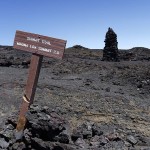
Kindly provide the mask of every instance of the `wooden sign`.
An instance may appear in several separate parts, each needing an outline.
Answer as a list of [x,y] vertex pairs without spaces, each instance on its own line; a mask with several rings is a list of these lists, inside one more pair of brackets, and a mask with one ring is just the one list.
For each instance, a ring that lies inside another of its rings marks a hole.
[[66,45],[66,41],[64,40],[54,38],[40,35],[26,32],[20,31],[16,31],[16,33],[14,43],[14,48],[17,49],[33,53],[49,57],[58,58],[58,59],[62,59],[64,51],[64,49]]
[[33,53],[32,54],[31,61],[29,71],[29,73],[26,86],[24,95],[23,96],[23,101],[20,110],[19,117],[16,129],[16,134],[15,132],[16,139],[21,139],[23,135],[23,131],[25,127],[26,123],[26,118],[25,116],[27,112],[29,107],[33,102],[36,90],[36,88],[39,76],[42,63],[43,56],[51,57],[55,58],[62,59],[66,44],[66,41],[64,40],[57,39],[40,35],[21,31],[16,31],[16,34],[14,42],[14,48],[16,49],[25,51]]

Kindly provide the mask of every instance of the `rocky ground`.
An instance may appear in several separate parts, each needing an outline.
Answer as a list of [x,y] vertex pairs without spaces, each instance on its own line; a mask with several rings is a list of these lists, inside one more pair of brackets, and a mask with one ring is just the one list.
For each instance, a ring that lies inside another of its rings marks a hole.
[[[48,58],[44,59],[38,83],[34,104],[28,119],[28,126],[26,134],[30,137],[29,141],[26,139],[17,142],[13,140],[13,135],[9,134],[6,135],[6,132],[13,133],[16,123],[18,110],[21,103],[27,78],[31,55],[14,49],[11,47],[0,46],[0,93],[1,98],[0,123],[0,149],[36,149],[65,150],[69,149],[94,150],[149,150],[150,148],[150,60],[150,50],[142,47],[125,50],[120,50],[120,62],[108,62],[102,61],[102,50],[91,50],[78,45],[74,46],[74,47],[66,49],[63,60],[56,60]],[[54,133],[52,137],[40,135],[41,131]],[[46,118],[41,115],[50,116],[44,123],[40,125],[41,119]],[[38,130],[35,126],[31,125],[36,123],[39,127]],[[43,124],[48,126],[48,129],[43,128]],[[44,111],[43,115],[43,109],[47,109],[48,106],[49,111]],[[52,120],[50,124],[48,120]],[[32,112],[35,112],[32,117]],[[56,126],[53,125],[57,122]],[[37,136],[35,133],[37,130]],[[59,130],[60,123],[61,125]]]

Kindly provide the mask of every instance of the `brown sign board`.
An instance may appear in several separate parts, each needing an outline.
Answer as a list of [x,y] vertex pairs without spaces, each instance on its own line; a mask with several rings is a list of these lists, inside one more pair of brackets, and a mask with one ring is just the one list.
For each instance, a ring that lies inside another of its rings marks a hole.
[[54,58],[62,59],[64,52],[66,44],[66,41],[61,39],[58,39],[41,35],[31,33],[20,31],[17,30],[16,33],[14,42],[14,46],[12,46],[16,49],[25,51],[41,55],[49,57]]
[[55,58],[62,59],[64,52],[66,44],[66,41],[64,40],[54,38],[36,34],[20,31],[16,31],[16,33],[14,41],[14,46],[12,46],[16,49],[25,51],[33,53],[32,54],[31,61],[29,70],[29,74],[25,91],[23,98],[23,101],[21,106],[20,111],[18,122],[16,128],[16,134],[15,132],[16,139],[21,139],[23,134],[23,131],[25,127],[26,123],[27,120],[25,116],[28,110],[28,108],[33,102],[36,90],[36,88],[39,76],[42,63],[43,56],[45,56]]

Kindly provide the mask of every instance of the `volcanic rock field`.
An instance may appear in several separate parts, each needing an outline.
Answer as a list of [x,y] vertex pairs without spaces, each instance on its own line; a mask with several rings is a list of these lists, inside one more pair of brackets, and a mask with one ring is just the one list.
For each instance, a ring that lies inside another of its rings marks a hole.
[[137,47],[127,50],[119,50],[119,62],[103,61],[102,60],[103,51],[99,49],[89,49],[79,45],[74,46],[66,49],[65,51],[63,60],[58,60],[44,57],[36,92],[34,103],[27,114],[27,125],[24,131],[24,135],[22,140],[16,140],[14,136],[20,106],[22,102],[22,98],[26,84],[30,63],[31,54],[21,51],[13,49],[11,46],[0,46],[0,131],[0,149],[5,150],[79,150],[150,150],[150,49],[142,47]]

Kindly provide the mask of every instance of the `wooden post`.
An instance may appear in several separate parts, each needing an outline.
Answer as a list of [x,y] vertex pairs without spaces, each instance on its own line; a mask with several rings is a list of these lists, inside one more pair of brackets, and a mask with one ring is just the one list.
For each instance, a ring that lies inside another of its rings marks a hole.
[[25,89],[25,93],[23,97],[23,101],[21,106],[20,111],[19,117],[16,129],[16,135],[15,133],[16,139],[20,139],[22,137],[24,128],[25,128],[26,122],[26,118],[25,116],[27,112],[29,107],[33,102],[35,94],[36,88],[38,81],[39,76],[42,63],[43,56],[41,55],[36,54],[32,54],[31,61],[30,65],[28,78],[27,80],[27,84]]
[[33,102],[35,94],[37,84],[39,76],[42,63],[43,56],[45,56],[53,58],[62,59],[64,52],[66,44],[66,41],[59,39],[54,38],[36,34],[32,33],[25,32],[21,31],[16,31],[16,33],[14,43],[14,48],[16,49],[25,51],[33,53],[32,54],[31,62],[30,64],[29,73],[27,81],[27,84],[25,89],[25,93],[23,97],[23,101],[21,106],[20,111],[19,117],[16,129],[16,135],[15,133],[16,139],[21,139],[23,134],[23,131],[25,127],[26,123],[26,118],[25,116],[27,112],[29,107]]

